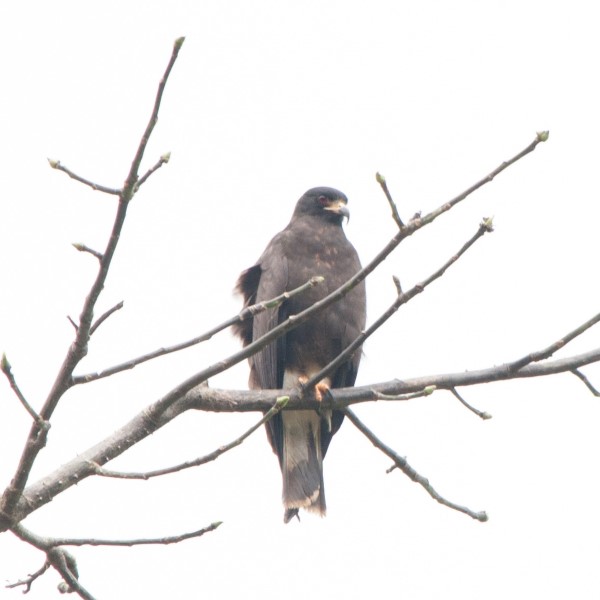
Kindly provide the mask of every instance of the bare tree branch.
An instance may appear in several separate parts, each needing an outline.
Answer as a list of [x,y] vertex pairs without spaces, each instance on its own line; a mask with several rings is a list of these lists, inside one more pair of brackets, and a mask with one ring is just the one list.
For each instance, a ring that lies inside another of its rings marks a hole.
[[73,384],[86,383],[110,376],[123,371],[131,369],[138,365],[158,357],[179,351],[209,340],[216,334],[228,328],[232,325],[250,318],[268,308],[275,308],[286,300],[303,292],[323,282],[323,277],[315,276],[298,288],[282,294],[272,299],[244,308],[240,313],[202,334],[184,342],[167,347],[163,347],[149,353],[95,373],[73,376]]
[[26,586],[22,591],[23,595],[24,594],[28,593],[31,589],[33,582],[46,572],[51,565],[47,559],[39,570],[34,572],[33,574],[29,574],[27,578],[23,580],[20,580],[12,584],[8,584],[4,587],[9,588],[15,588],[21,586]]
[[399,469],[413,481],[419,484],[426,490],[428,494],[438,502],[452,509],[463,513],[481,522],[488,521],[488,516],[484,511],[476,512],[464,506],[459,505],[446,499],[437,492],[431,485],[428,480],[417,472],[414,468],[410,466],[405,458],[400,456],[388,446],[386,445],[368,428],[362,422],[351,409],[346,408],[342,410],[348,418],[371,442],[375,446],[394,461],[394,467]]
[[190,468],[202,465],[215,460],[220,456],[230,450],[240,445],[253,433],[283,409],[289,400],[289,396],[281,396],[277,400],[275,405],[256,423],[236,439],[206,455],[171,467],[145,472],[140,472],[136,473],[132,472],[127,473],[114,471],[97,466],[95,474],[106,477],[126,479],[140,479],[147,480],[153,477],[169,474]]
[[102,261],[103,257],[103,255],[99,252],[81,243],[73,243],[72,246],[76,249],[81,252],[85,252],[90,254],[99,260]]
[[49,157],[48,162],[53,169],[59,170],[67,174],[71,178],[89,187],[96,191],[100,191],[107,194],[120,196],[121,190],[117,188],[112,188],[95,183],[76,174],[68,168],[62,165],[59,160],[51,159]]
[[124,188],[126,200],[130,200],[137,190],[138,176],[139,168],[144,155],[145,150],[153,130],[158,120],[158,116],[166,83],[186,37],[180,37],[175,40],[170,60],[159,84],[152,113],[131,166],[129,174],[125,182]]
[[515,361],[507,366],[512,370],[517,371],[524,366],[533,362],[538,362],[546,359],[550,357],[557,351],[600,321],[600,312],[593,317],[570,332],[546,348],[537,352],[533,352]]
[[492,416],[489,412],[482,411],[474,407],[465,400],[464,399],[455,388],[450,388],[449,391],[469,410],[475,414],[483,420],[487,420],[492,418]]
[[385,177],[378,172],[376,174],[376,180],[380,185],[387,199],[390,206],[392,212],[392,216],[394,220],[400,229],[404,228],[404,224],[402,221],[398,211],[395,203],[389,191]]
[[140,178],[137,184],[136,191],[141,187],[150,176],[164,164],[168,163],[170,159],[170,151],[161,156],[157,162]]
[[402,380],[396,380],[360,387],[331,389],[331,397],[325,397],[321,402],[301,396],[300,390],[221,390],[198,386],[164,407],[161,399],[148,407],[110,436],[43,478],[27,487],[13,512],[12,519],[0,519],[0,532],[7,529],[53,499],[60,493],[96,473],[97,465],[104,465],[187,410],[194,409],[212,412],[248,412],[269,410],[280,395],[289,394],[289,399],[286,409],[307,409],[320,410],[324,408],[340,409],[363,402],[377,401],[377,394],[396,396],[421,392],[429,386],[445,389],[512,379],[539,377],[568,372],[583,366],[600,361],[600,347],[589,352],[540,364],[528,365],[515,373],[502,365],[480,370],[428,376]]
[[[493,180],[495,176],[535,149],[539,143],[548,139],[538,134],[532,143],[508,161],[503,163],[482,180],[449,202],[441,206],[424,217],[411,220],[406,226],[402,228],[370,262],[339,288],[300,313],[292,316],[282,323],[270,330],[259,339],[247,345],[240,351],[190,377],[163,397],[155,406],[158,410],[162,411],[175,402],[181,396],[203,382],[251,356],[270,343],[332,304],[341,298],[373,272],[402,241],[453,207],[481,186]],[[486,220],[481,224],[491,228],[491,220]]]
[[531,152],[535,150],[538,144],[547,141],[549,134],[548,130],[536,133],[536,138],[525,148],[520,152],[507,161],[504,162],[486,176],[458,195],[448,202],[437,209],[431,212],[422,218],[423,223],[430,223],[443,213],[450,209],[465,199],[475,191],[493,180],[496,176]]
[[[73,591],[86,600],[95,600],[93,596],[79,583],[78,578],[79,574],[75,557],[70,553],[57,545],[52,543],[53,538],[47,538],[36,534],[17,523],[12,529],[13,533],[23,540],[42,551],[46,553],[47,561],[62,576],[63,582],[57,587],[61,593]],[[38,577],[47,569],[40,569]]]
[[115,312],[123,308],[125,302],[121,301],[115,305],[100,316],[93,324],[90,329],[90,337],[105,320]]
[[581,372],[579,369],[574,369],[570,371],[582,381],[594,396],[600,397],[600,391],[591,384],[586,375]]
[[[65,538],[45,537],[37,536],[19,524],[15,529],[18,536],[29,541],[34,539],[37,545],[48,551],[53,548],[59,548],[63,546],[99,546],[130,547],[136,545],[155,545],[159,544],[166,545],[181,542],[190,539],[200,537],[206,533],[216,530],[223,522],[217,521],[201,529],[194,531],[172,536],[166,536],[155,538],[139,538],[122,540],[91,538]],[[77,568],[73,558],[73,566],[70,568]]]
[[[152,114],[136,153],[123,188],[119,193],[119,203],[110,238],[102,258],[96,278],[84,303],[74,341],[68,351],[50,392],[40,412],[41,421],[49,421],[60,399],[66,390],[71,387],[73,370],[86,354],[95,305],[102,290],[119,240],[126,215],[129,202],[134,195],[140,164],[151,133],[157,121],[162,96],[165,85],[183,42],[183,38],[179,38],[174,45],[171,57],[166,70],[160,82]],[[27,482],[33,464],[40,450],[45,446],[48,429],[39,425],[37,420],[30,431],[18,465],[10,484],[4,492],[0,506],[0,517],[10,515],[16,505]],[[58,162],[53,168],[60,168]]]
[[[424,216],[416,215],[405,226],[383,176],[378,173],[377,178],[391,209],[399,231],[369,263],[342,286],[301,313],[295,315],[243,349],[193,375],[143,411],[113,434],[41,480],[26,487],[34,462],[46,442],[51,417],[64,393],[74,385],[99,379],[132,368],[141,363],[191,346],[209,339],[215,334],[268,308],[274,308],[292,295],[320,282],[314,277],[304,286],[273,299],[244,309],[240,314],[200,336],[173,346],[159,349],[97,373],[73,376],[74,371],[87,353],[90,337],[108,317],[123,306],[122,301],[94,320],[94,312],[122,232],[130,201],[151,175],[169,161],[170,154],[166,153],[140,177],[139,172],[148,142],[156,124],[165,87],[185,38],[175,40],[170,59],[159,84],[151,114],[132,161],[124,184],[120,189],[99,185],[76,174],[56,160],[49,160],[50,166],[91,188],[118,197],[118,204],[110,236],[103,254],[82,244],[74,244],[76,249],[93,255],[99,260],[99,269],[83,305],[78,324],[70,318],[75,330],[75,336],[39,415],[28,404],[12,376],[10,364],[3,358],[2,369],[19,399],[34,420],[10,486],[4,492],[0,506],[0,532],[10,529],[23,540],[46,553],[47,561],[43,569],[12,586],[23,585],[28,592],[32,584],[51,564],[64,578],[60,591],[75,591],[80,597],[93,600],[93,596],[79,584],[76,559],[61,546],[102,545],[121,546],[176,543],[214,530],[222,524],[218,521],[205,528],[177,536],[123,540],[44,538],[24,529],[20,521],[64,491],[91,475],[136,479],[145,479],[208,463],[239,444],[282,409],[331,407],[343,410],[354,424],[407,475],[439,502],[483,522],[488,516],[450,502],[438,494],[424,477],[374,435],[347,406],[358,402],[384,400],[406,400],[429,395],[437,388],[448,389],[464,404],[481,416],[485,414],[469,406],[456,391],[456,386],[568,371],[573,373],[594,389],[578,370],[580,366],[600,360],[600,349],[577,357],[538,364],[598,321],[599,316],[539,353],[533,353],[513,363],[476,372],[434,376],[332,391],[332,396],[318,403],[302,390],[293,389],[284,397],[281,390],[242,392],[227,390],[211,390],[206,383],[208,379],[245,359],[334,303],[365,279],[403,240],[430,223],[533,150],[549,137],[547,132],[539,133],[531,144],[459,195]],[[102,468],[105,464],[186,411],[193,409],[228,412],[261,410],[267,412],[258,422],[236,439],[205,456],[178,465],[143,473],[120,473]],[[396,277],[397,297],[388,310],[331,363],[305,385],[306,390],[343,362],[402,305],[410,300],[443,274],[485,233],[492,230],[491,221],[485,220],[471,239],[440,268],[421,283],[404,293]]]
[[11,388],[23,406],[40,428],[49,428],[49,423],[45,421],[40,417],[29,403],[21,391],[12,372],[12,368],[5,354],[3,352],[0,362],[0,370],[3,372],[7,379]]
[[61,593],[76,592],[79,596],[85,600],[95,600],[95,597],[79,583],[75,558],[68,552],[62,548],[58,547],[52,547],[47,552],[48,560],[56,570],[60,573],[64,581],[57,587]]

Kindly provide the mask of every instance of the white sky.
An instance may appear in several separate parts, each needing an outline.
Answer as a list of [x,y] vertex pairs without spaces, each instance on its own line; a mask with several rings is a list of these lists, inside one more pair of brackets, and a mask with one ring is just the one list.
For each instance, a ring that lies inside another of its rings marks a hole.
[[[374,172],[384,172],[403,216],[429,210],[458,193],[528,144],[537,130],[550,129],[550,141],[430,228],[406,242],[368,281],[370,322],[394,299],[393,273],[408,287],[438,267],[473,234],[482,216],[494,215],[496,228],[441,280],[405,308],[367,344],[357,384],[492,366],[544,347],[598,311],[597,255],[599,90],[597,17],[594,2],[416,2],[151,2],[55,2],[5,3],[0,10],[3,91],[0,97],[1,261],[0,345],[31,404],[40,407],[73,335],[65,315],[77,316],[96,268],[94,259],[71,249],[72,241],[103,249],[115,209],[114,199],[89,190],[48,167],[46,157],[58,159],[78,173],[106,185],[121,185],[148,117],[174,38],[186,35],[143,166],[148,167],[166,150],[173,160],[150,179],[134,201],[98,313],[123,299],[126,307],[100,328],[78,373],[99,369],[164,345],[191,338],[237,312],[240,302],[230,294],[238,273],[254,262],[270,238],[287,223],[297,198],[310,186],[331,185],[348,194],[352,218],[346,231],[366,263],[395,231]],[[224,526],[206,537],[169,547],[122,549],[75,549],[83,584],[99,598],[408,598],[413,599],[598,598],[598,402],[574,376],[498,384],[462,390],[469,401],[494,415],[483,423],[445,393],[406,404],[359,406],[355,412],[449,499],[490,513],[485,525],[438,505],[401,473],[384,474],[390,462],[347,422],[334,440],[324,464],[329,515],[283,526],[278,465],[262,432],[209,466],[149,482],[85,481],[33,515],[24,523],[38,534],[125,538],[178,534],[222,519]],[[186,377],[239,348],[227,332],[207,344],[70,392],[56,411],[49,442],[31,476],[34,481],[91,446]],[[199,456],[238,436],[259,416],[187,414],[113,463],[114,469],[154,469]],[[0,385],[0,484],[10,481],[30,422],[4,381]],[[13,581],[42,566],[42,555],[7,535],[0,537],[0,582]],[[210,382],[213,387],[246,388],[245,363]],[[52,573],[35,584],[28,598],[49,598],[59,579]],[[599,346],[598,330],[556,355],[563,356]],[[584,371],[600,386],[599,367]],[[20,597],[20,591],[0,591],[0,597]]]

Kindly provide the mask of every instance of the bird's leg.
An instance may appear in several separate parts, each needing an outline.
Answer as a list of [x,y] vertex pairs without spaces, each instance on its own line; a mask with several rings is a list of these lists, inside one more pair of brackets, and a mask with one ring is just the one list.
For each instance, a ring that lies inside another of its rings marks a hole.
[[327,396],[330,392],[329,391],[330,389],[327,381],[319,381],[315,386],[315,397],[318,402],[322,402],[323,396]]
[[[330,382],[328,378],[325,378],[314,385],[314,395],[317,402],[321,403],[324,397],[330,396]],[[331,431],[331,409],[324,409],[318,408],[317,412],[321,418],[325,421],[328,432]],[[304,375],[299,375],[298,380],[301,387],[304,388],[306,383],[309,379],[309,377]]]
[[[322,402],[324,396],[327,396],[330,392],[330,384],[328,378],[318,382],[314,387],[314,394],[315,398],[318,402]],[[305,375],[300,375],[298,378],[298,382],[300,386],[304,389],[306,384],[309,380],[309,377]]]

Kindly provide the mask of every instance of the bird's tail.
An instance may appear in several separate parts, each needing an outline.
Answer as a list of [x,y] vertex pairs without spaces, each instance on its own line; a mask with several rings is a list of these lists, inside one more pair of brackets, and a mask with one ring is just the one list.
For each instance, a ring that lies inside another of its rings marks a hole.
[[323,479],[323,460],[321,448],[321,418],[315,411],[309,410],[287,411],[282,412],[283,436],[283,459],[282,463],[283,487],[283,501],[285,508],[284,522],[288,522],[298,514],[298,509],[302,508],[316,513],[325,517],[326,508]]

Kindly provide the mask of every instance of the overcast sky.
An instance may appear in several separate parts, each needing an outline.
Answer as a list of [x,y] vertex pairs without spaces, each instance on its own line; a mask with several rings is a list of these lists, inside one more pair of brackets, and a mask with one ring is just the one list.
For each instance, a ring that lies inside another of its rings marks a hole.
[[[231,293],[239,272],[253,264],[271,237],[287,224],[297,198],[309,187],[328,184],[347,193],[352,217],[345,230],[365,263],[393,236],[395,226],[373,174],[384,173],[403,217],[430,210],[459,193],[527,145],[539,130],[550,130],[550,140],[445,217],[406,242],[368,281],[368,319],[371,323],[395,298],[394,274],[407,289],[439,267],[474,233],[482,217],[494,216],[495,232],[482,240],[438,282],[404,308],[366,344],[357,384],[493,366],[543,348],[598,312],[598,145],[600,93],[598,20],[593,2],[370,1],[102,2],[5,2],[0,10],[0,51],[3,83],[0,98],[1,263],[0,342],[30,403],[40,408],[74,334],[66,316],[77,319],[97,261],[72,249],[73,241],[103,250],[114,215],[115,199],[84,187],[48,167],[48,156],[104,186],[121,186],[148,118],[175,37],[187,36],[167,87],[157,127],[147,151],[144,169],[171,150],[171,162],[154,175],[134,199],[98,313],[124,299],[125,306],[99,329],[78,373],[93,371],[194,336],[237,313],[241,303]],[[483,423],[444,391],[412,402],[356,407],[364,421],[450,500],[489,513],[485,525],[439,505],[399,472],[384,473],[391,463],[348,422],[334,439],[324,465],[329,515],[283,526],[278,465],[262,431],[211,465],[147,482],[86,480],[31,516],[24,524],[40,535],[129,538],[179,534],[222,520],[222,528],[202,538],[167,547],[75,549],[83,584],[99,598],[403,598],[412,599],[599,598],[598,432],[599,403],[574,376],[496,384],[461,390],[470,402],[494,416]],[[238,342],[227,331],[206,344],[68,392],[54,415],[49,441],[32,473],[33,482],[99,441],[188,376],[238,350]],[[200,456],[239,436],[259,415],[186,414],[112,463],[113,469],[151,470]],[[0,484],[10,482],[30,421],[4,380],[0,384]],[[0,537],[0,582],[14,581],[41,567],[44,556],[8,534]],[[248,370],[245,363],[210,381],[212,387],[246,389]],[[600,345],[600,332],[591,331],[555,356],[566,356]],[[51,598],[58,576],[50,573],[34,584],[30,599]],[[600,386],[600,367],[584,370]],[[0,596],[20,598],[20,591],[2,591]]]

